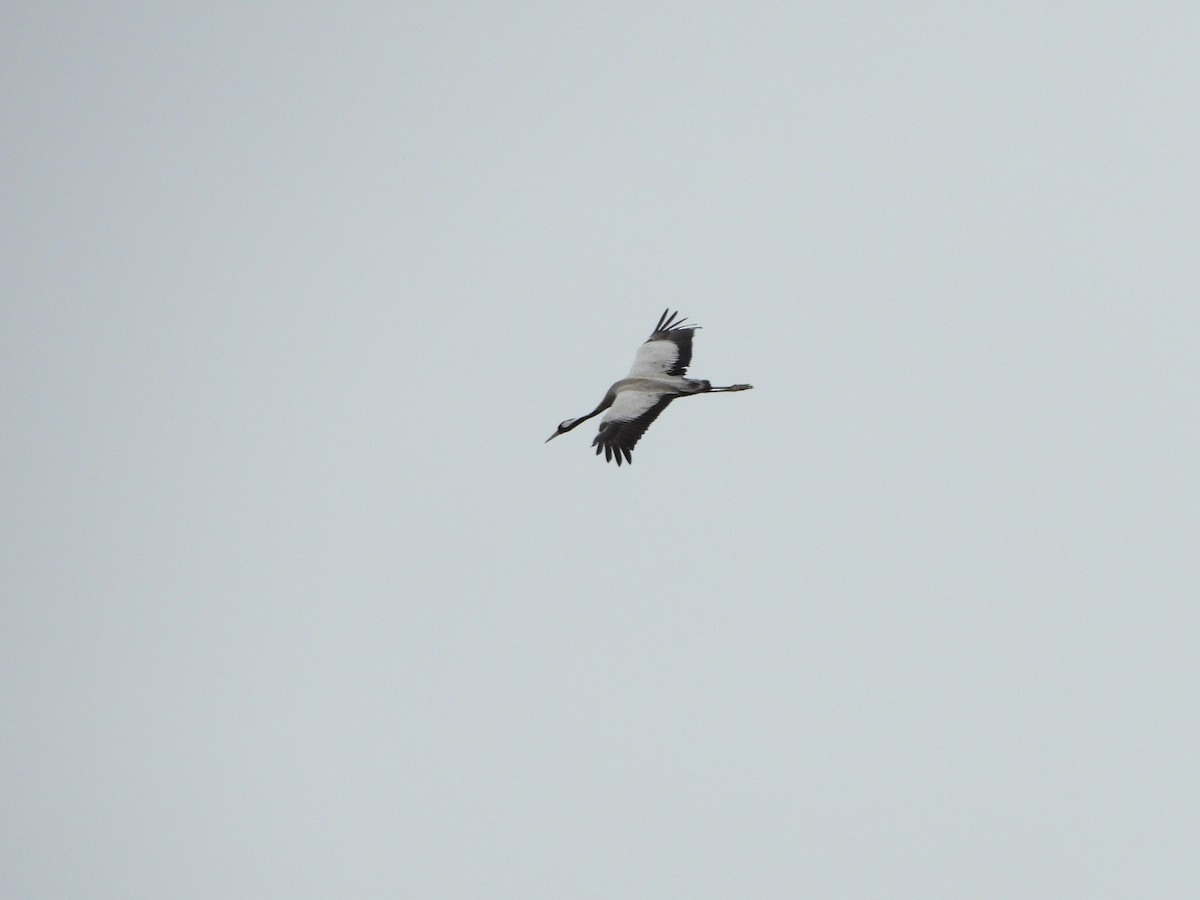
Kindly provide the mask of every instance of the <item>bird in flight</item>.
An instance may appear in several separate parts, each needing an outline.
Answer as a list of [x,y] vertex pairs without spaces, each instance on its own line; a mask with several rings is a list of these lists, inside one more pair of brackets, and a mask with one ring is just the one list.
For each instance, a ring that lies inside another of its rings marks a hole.
[[606,461],[632,462],[632,450],[647,428],[672,401],[679,397],[703,393],[744,391],[753,388],[748,383],[716,388],[708,380],[695,380],[684,377],[691,360],[693,333],[699,326],[690,324],[668,309],[662,315],[650,337],[638,349],[634,363],[627,377],[614,383],[596,408],[584,416],[564,420],[546,442],[573,429],[585,421],[607,410],[593,443],[597,456],[603,451]]

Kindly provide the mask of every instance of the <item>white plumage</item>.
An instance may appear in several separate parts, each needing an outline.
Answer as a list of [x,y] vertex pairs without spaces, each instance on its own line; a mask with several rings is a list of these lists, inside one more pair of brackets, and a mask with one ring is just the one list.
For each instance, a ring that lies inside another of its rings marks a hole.
[[613,402],[601,420],[601,425],[607,422],[636,420],[647,413],[660,399],[660,392],[653,388],[648,389],[632,387],[628,387],[618,392]]
[[651,338],[641,345],[637,351],[633,365],[626,378],[653,377],[666,375],[678,362],[680,355],[680,346],[676,341],[669,339],[657,339],[653,333]]

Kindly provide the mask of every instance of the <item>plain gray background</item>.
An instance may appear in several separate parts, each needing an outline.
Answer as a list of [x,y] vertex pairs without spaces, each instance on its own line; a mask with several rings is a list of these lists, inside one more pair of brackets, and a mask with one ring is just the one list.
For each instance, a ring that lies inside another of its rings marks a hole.
[[[7,4],[0,25],[3,107],[2,537],[0,891],[5,897],[820,898],[1194,898],[1200,889],[1199,425],[1200,67],[1195,3],[1107,3],[807,3]],[[675,403],[621,470],[591,455],[592,424],[544,446],[558,421],[590,410],[668,305],[700,323],[693,375],[757,390]]]

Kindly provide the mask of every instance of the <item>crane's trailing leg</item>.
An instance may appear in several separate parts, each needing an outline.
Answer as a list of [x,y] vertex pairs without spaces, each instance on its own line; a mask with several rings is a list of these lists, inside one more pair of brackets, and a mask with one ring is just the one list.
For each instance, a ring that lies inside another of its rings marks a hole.
[[742,391],[752,389],[754,386],[747,384],[738,384],[736,385],[721,387],[710,387],[707,392],[727,392]]

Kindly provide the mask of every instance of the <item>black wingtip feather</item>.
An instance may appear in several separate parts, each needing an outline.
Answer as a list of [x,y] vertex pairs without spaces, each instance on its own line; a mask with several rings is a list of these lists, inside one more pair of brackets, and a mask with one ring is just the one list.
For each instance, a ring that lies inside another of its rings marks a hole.
[[672,311],[668,308],[661,316],[651,336],[651,340],[658,334],[697,329],[701,327],[694,324],[688,324],[687,317],[680,317],[678,311]]
[[618,420],[602,423],[593,441],[597,456],[604,449],[606,462],[615,461],[618,466],[628,463],[632,465],[632,451],[649,426],[674,398],[673,394],[663,394],[656,404],[635,419],[629,420]]

